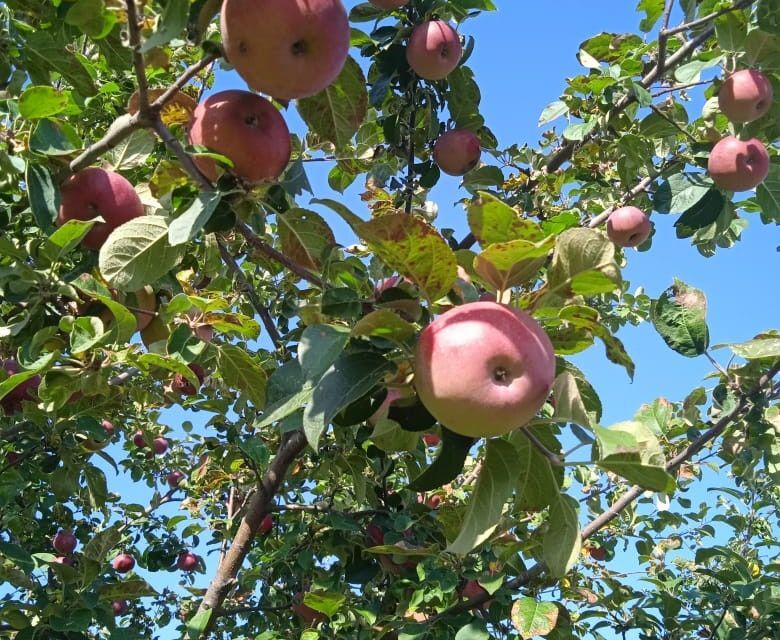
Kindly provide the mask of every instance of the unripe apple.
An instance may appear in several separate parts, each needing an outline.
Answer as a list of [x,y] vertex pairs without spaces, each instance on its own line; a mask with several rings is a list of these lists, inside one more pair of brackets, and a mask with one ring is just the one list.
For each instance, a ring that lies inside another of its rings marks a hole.
[[762,142],[754,138],[746,141],[741,140],[734,136],[728,136],[719,141],[713,148],[708,161],[708,171],[715,184],[723,189],[737,192],[750,190],[761,184],[768,174],[770,164],[768,152]]
[[440,80],[444,78],[457,67],[462,55],[462,46],[457,32],[446,22],[439,20],[432,20],[420,24],[414,28],[406,49],[406,58],[411,68],[422,78],[429,80]]
[[[214,94],[198,105],[194,112],[188,128],[189,139],[192,144],[201,145],[230,159],[233,164],[232,172],[250,183],[274,181],[284,170],[290,160],[291,152],[290,132],[280,112],[266,99],[250,92],[238,90],[229,90]],[[211,158],[195,157],[195,163],[202,172],[213,181],[217,178],[216,164]]]
[[545,332],[532,317],[520,310],[493,302],[473,302],[450,309],[436,319],[423,330],[416,346],[414,384],[422,403],[441,424],[461,435],[473,437],[490,437],[504,434],[527,424],[542,407],[551,390],[555,374],[554,350]]
[[627,206],[616,209],[610,215],[607,222],[607,234],[611,241],[621,247],[633,247],[642,244],[649,236],[652,230],[652,225],[647,215],[637,207]]
[[112,568],[119,573],[126,573],[132,570],[135,566],[135,560],[133,556],[127,553],[123,553],[116,556],[112,561]]
[[404,6],[408,4],[410,0],[368,0],[371,4],[381,9],[387,10],[391,10],[399,8]]
[[102,427],[106,433],[105,438],[100,441],[90,438],[87,439],[81,442],[82,447],[88,451],[92,451],[93,452],[101,450],[107,447],[111,442],[115,432],[115,426],[109,421],[104,419],[100,422]]
[[[6,415],[12,415],[22,410],[22,401],[32,400],[41,382],[41,377],[36,375],[19,384],[0,400],[0,405]],[[21,368],[15,359],[10,359],[2,361],[2,367],[8,376],[21,372]]]
[[139,448],[146,448],[146,443],[143,432],[137,431],[134,435],[132,440],[135,446]]
[[71,555],[77,546],[77,540],[74,534],[70,531],[61,530],[56,533],[52,540],[52,545],[55,550],[64,555]]
[[177,488],[181,482],[185,478],[185,474],[180,471],[176,470],[168,473],[166,480],[168,485],[172,488]]
[[432,448],[438,446],[441,441],[440,437],[435,434],[423,434],[423,440],[427,447],[431,447]]
[[168,449],[169,445],[168,440],[163,437],[155,437],[152,443],[152,447],[155,455],[162,455],[166,453]]
[[227,59],[252,89],[282,100],[287,100],[314,95],[329,86],[340,73],[346,61],[350,44],[350,28],[347,14],[340,0],[225,0],[222,6],[221,17],[222,40]]
[[773,99],[773,90],[769,79],[760,71],[753,69],[743,69],[732,74],[725,80],[718,93],[718,101],[721,112],[731,121],[737,123],[751,122],[760,118],[766,114],[771,107]]
[[184,551],[178,557],[177,562],[177,566],[181,571],[192,572],[197,568],[200,560],[199,556],[189,551]]
[[90,249],[99,250],[111,232],[120,225],[144,214],[142,201],[129,181],[117,173],[96,167],[89,167],[70,176],[61,186],[61,198],[57,221],[60,225],[71,219],[86,221],[101,216],[106,222],[96,224],[86,235],[82,241],[83,246]]
[[273,515],[269,513],[264,516],[261,522],[258,529],[259,534],[264,536],[268,534],[272,530],[274,523]]
[[112,610],[115,616],[119,616],[125,613],[129,607],[129,603],[125,600],[114,600],[111,604]]
[[453,176],[462,176],[478,165],[481,154],[481,143],[477,135],[466,129],[454,129],[446,132],[438,138],[434,145],[433,154],[434,161],[443,172]]

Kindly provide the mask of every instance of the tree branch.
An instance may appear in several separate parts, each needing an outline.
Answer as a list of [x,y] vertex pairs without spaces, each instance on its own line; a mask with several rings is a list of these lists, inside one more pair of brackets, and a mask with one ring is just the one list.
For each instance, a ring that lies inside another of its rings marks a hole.
[[186,152],[180,142],[175,137],[164,123],[156,116],[152,123],[152,127],[163,142],[179,160],[184,168],[198,184],[203,189],[207,191],[212,191],[214,187],[210,181],[198,168],[195,164],[191,155]]
[[116,146],[136,130],[149,126],[149,121],[138,112],[134,115],[125,114],[116,119],[102,138],[87,148],[69,164],[68,169],[73,173],[89,166],[101,156]]
[[672,10],[674,5],[674,0],[666,0],[664,11],[662,18],[662,23],[658,39],[658,49],[657,62],[658,66],[663,67],[665,63],[667,43],[669,37],[668,28]]
[[530,429],[523,428],[519,430],[531,443],[549,462],[555,466],[563,466],[563,461],[560,456],[551,451],[539,440],[531,433]]
[[[307,439],[301,430],[292,433],[284,440],[251,500],[234,539],[208,588],[198,611],[212,610],[219,611],[233,585],[243,562],[251,549],[252,542],[264,517],[268,512],[274,496],[278,491],[290,466],[307,445]],[[207,637],[216,621],[217,616],[212,615],[202,637]]]
[[158,112],[166,104],[173,99],[178,92],[194,77],[201,71],[217,60],[219,56],[212,54],[208,54],[199,61],[185,69],[181,76],[156,99],[150,106],[153,111]]
[[141,41],[136,4],[134,0],[126,0],[129,40],[129,44],[132,51],[133,64],[138,84],[139,106],[139,112],[143,117],[147,118],[151,115],[148,95],[148,82],[145,70],[145,64],[141,50]]
[[755,3],[758,0],[741,0],[732,6],[713,13],[703,17],[670,29],[666,28],[662,31],[668,36],[687,31],[712,21],[723,15],[739,10],[744,9]]

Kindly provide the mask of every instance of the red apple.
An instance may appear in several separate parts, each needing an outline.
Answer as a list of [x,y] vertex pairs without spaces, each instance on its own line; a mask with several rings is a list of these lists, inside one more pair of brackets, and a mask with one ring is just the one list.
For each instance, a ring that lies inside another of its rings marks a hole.
[[177,567],[181,570],[187,572],[193,572],[197,567],[200,560],[199,556],[189,551],[185,551],[178,556],[177,563]]
[[350,28],[347,14],[340,0],[225,0],[222,6],[221,19],[222,40],[227,59],[252,89],[279,99],[287,100],[314,95],[329,86],[341,71],[346,61],[350,44]]
[[152,443],[152,447],[155,455],[162,455],[166,453],[168,449],[169,445],[168,440],[163,437],[155,437]]
[[116,556],[112,561],[112,568],[119,573],[126,573],[132,570],[135,565],[135,560],[131,554],[123,553]]
[[61,186],[61,197],[57,223],[61,225],[72,219],[86,221],[102,215],[105,222],[95,224],[82,241],[82,246],[98,251],[110,233],[120,225],[144,214],[143,205],[140,198],[129,181],[117,173],[96,167],[91,167],[71,175]]
[[368,422],[371,426],[375,426],[382,418],[386,418],[388,414],[390,406],[396,401],[401,398],[408,397],[408,393],[396,387],[388,387],[385,398],[376,411],[368,418]]
[[311,608],[303,602],[304,595],[301,591],[295,594],[291,608],[294,613],[299,616],[304,623],[315,626],[322,622],[326,619],[325,615]]
[[432,448],[438,446],[441,441],[440,437],[435,434],[423,434],[423,440],[427,447],[431,447]]
[[111,604],[112,610],[115,616],[119,616],[125,613],[129,607],[129,603],[125,600],[114,600]]
[[[234,165],[231,171],[248,182],[253,183],[273,181],[282,173],[290,160],[291,152],[290,132],[280,112],[265,98],[247,91],[229,90],[214,94],[198,105],[193,114],[188,131],[189,140],[192,144],[201,145],[230,159]],[[199,169],[213,181],[217,179],[217,169],[214,160],[196,156],[195,161]]]
[[368,0],[371,4],[381,9],[387,10],[391,10],[399,8],[404,6],[408,4],[410,0]]
[[[171,387],[172,391],[187,396],[197,395],[198,391],[182,374],[176,372]],[[202,384],[205,378],[205,371],[198,363],[192,363],[187,366],[193,371],[200,382]]]
[[112,441],[115,431],[114,424],[105,419],[100,422],[102,427],[106,433],[104,440],[99,441],[89,438],[81,442],[82,447],[87,450],[93,452],[101,450],[107,447]]
[[372,546],[382,546],[385,542],[384,533],[378,525],[371,523],[366,528],[366,535],[372,544]]
[[431,20],[420,24],[414,28],[406,50],[406,58],[411,68],[422,78],[429,80],[441,80],[454,70],[460,61],[462,53],[462,46],[457,32],[446,22],[439,20]]
[[427,500],[425,504],[431,509],[436,509],[440,506],[441,502],[441,496],[437,495],[431,495]]
[[77,546],[77,540],[75,536],[71,531],[61,530],[56,533],[52,540],[52,545],[55,550],[64,555],[71,555]]
[[621,247],[633,247],[642,244],[649,236],[652,230],[652,225],[647,215],[637,207],[627,206],[616,209],[610,215],[607,222],[607,234],[611,241]]
[[602,547],[589,547],[588,550],[589,555],[595,560],[600,561],[605,561],[607,554],[606,549]]
[[[22,410],[22,401],[32,400],[41,382],[40,376],[36,375],[19,384],[0,400],[0,404],[5,414],[12,415]],[[8,376],[21,372],[21,368],[15,359],[10,359],[2,361],[2,367]]]
[[55,563],[60,564],[73,567],[75,563],[73,559],[74,558],[62,556],[57,556],[54,560]]
[[466,129],[453,129],[440,136],[434,144],[433,155],[434,161],[443,172],[453,176],[462,176],[477,166],[481,155],[481,143],[477,135]]
[[260,524],[258,531],[260,535],[266,535],[272,530],[274,523],[273,515],[269,513],[265,515]]
[[470,599],[487,595],[487,591],[480,585],[478,581],[474,580],[468,580],[464,585],[461,591],[462,595],[465,599]]
[[146,448],[146,443],[143,432],[137,431],[133,437],[133,442],[136,447],[141,448]]
[[180,471],[176,470],[171,472],[167,476],[167,484],[172,488],[177,488],[181,482],[185,478],[185,474]]
[[719,141],[713,148],[708,161],[708,171],[715,184],[723,189],[733,191],[745,191],[750,190],[761,184],[768,174],[770,162],[767,150],[760,140],[754,139],[744,141],[734,136],[728,136]]
[[527,424],[543,405],[551,390],[555,374],[555,360],[553,347],[545,332],[533,318],[520,310],[493,302],[474,302],[450,309],[427,326],[420,335],[416,348],[414,384],[422,403],[441,424],[462,435],[473,437],[488,437],[502,435]]
[[731,121],[737,123],[751,122],[760,118],[766,114],[771,107],[773,99],[773,90],[769,79],[760,71],[753,69],[744,69],[731,74],[725,81],[718,93],[718,101],[721,112]]

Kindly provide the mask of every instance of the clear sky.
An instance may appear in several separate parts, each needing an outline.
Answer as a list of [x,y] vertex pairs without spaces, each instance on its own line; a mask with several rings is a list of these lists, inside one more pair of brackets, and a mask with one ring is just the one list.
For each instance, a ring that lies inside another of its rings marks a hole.
[[[536,144],[541,131],[536,124],[543,107],[558,97],[565,87],[565,78],[582,72],[576,57],[579,43],[600,31],[636,32],[640,16],[634,11],[635,2],[612,0],[591,1],[567,0],[540,3],[515,0],[496,0],[500,10],[466,22],[460,31],[476,38],[476,47],[470,61],[483,95],[482,112],[502,147],[515,143]],[[677,276],[707,292],[712,343],[747,340],[760,331],[776,326],[780,308],[771,274],[777,270],[776,231],[752,221],[739,244],[706,260],[685,240],[677,240],[672,225],[674,217],[655,215],[656,232],[652,251],[641,254],[631,251],[625,276],[635,288],[641,285],[651,297],[657,297]],[[623,369],[607,362],[600,343],[574,360],[584,369],[600,394],[605,407],[604,425],[630,418],[641,404],[662,395],[677,401],[702,382],[711,367],[705,359],[688,360],[669,350],[648,323],[637,328],[629,327],[619,334],[638,367],[632,384]],[[439,203],[439,225],[459,229],[459,237],[466,233],[464,210],[452,203],[466,195],[456,178],[444,176],[430,198]],[[340,197],[327,187],[328,163],[309,163],[307,169],[316,197]],[[234,72],[219,71],[214,92],[230,88],[247,88]],[[341,200],[364,218],[369,215],[357,196],[361,186],[359,179]],[[147,574],[141,571],[158,589],[175,582],[176,574]],[[304,131],[293,106],[284,114],[293,131]],[[184,417],[181,411],[168,411],[161,422],[176,427]],[[196,586],[204,588],[215,567],[213,558],[208,560],[208,575],[197,575]],[[340,234],[345,228],[336,224],[338,240],[344,244],[354,241]],[[157,637],[166,640],[178,635],[165,632]],[[721,351],[715,354],[725,360],[729,352]],[[358,3],[347,1],[348,9]]]

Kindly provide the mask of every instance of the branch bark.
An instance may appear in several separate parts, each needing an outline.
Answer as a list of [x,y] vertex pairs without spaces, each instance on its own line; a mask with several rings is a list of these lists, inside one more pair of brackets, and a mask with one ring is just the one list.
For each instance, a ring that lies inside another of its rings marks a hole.
[[129,44],[132,51],[133,64],[138,85],[139,103],[139,113],[144,117],[149,117],[150,113],[150,108],[148,96],[148,82],[145,70],[145,64],[143,56],[141,52],[141,40],[138,19],[137,8],[134,0],[126,0],[129,40]]

